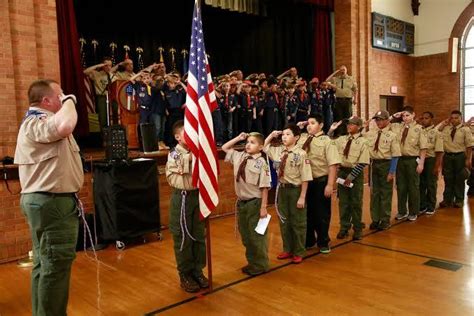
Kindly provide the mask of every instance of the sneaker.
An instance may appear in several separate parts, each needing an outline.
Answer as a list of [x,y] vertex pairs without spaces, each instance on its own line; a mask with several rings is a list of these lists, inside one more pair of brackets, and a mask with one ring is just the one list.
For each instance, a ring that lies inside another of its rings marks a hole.
[[453,207],[456,208],[462,208],[463,206],[463,202],[457,202],[455,203],[454,203]]
[[411,221],[416,221],[418,216],[415,214],[411,214],[409,215],[408,216],[408,220]]
[[338,239],[343,239],[348,237],[349,235],[348,231],[343,230],[339,231],[339,232],[336,237]]
[[426,212],[427,215],[433,215],[435,212],[434,208],[433,210],[428,209]]
[[400,214],[400,213],[396,215],[395,219],[398,220],[402,220],[407,218],[408,216],[408,214]]
[[303,260],[304,259],[300,256],[296,256],[296,255],[292,257],[292,263],[298,264],[302,262]]
[[320,253],[325,254],[329,254],[331,251],[330,247],[328,246],[324,247],[321,247],[319,251]]
[[440,201],[439,208],[447,208],[452,206],[452,203],[447,203],[449,202],[442,201],[441,203]]
[[369,227],[370,230],[374,230],[379,229],[380,223],[381,222],[372,222]]
[[193,275],[193,279],[196,281],[200,288],[208,288],[209,286],[209,282],[207,278],[206,278],[202,272],[201,273],[197,275]]
[[186,292],[193,293],[197,292],[200,290],[200,286],[199,285],[190,275],[182,273],[179,274],[180,280],[180,285]]
[[245,274],[249,274],[248,271],[248,270],[250,266],[248,265],[247,265],[243,267],[242,266],[241,271]]
[[388,230],[391,226],[389,222],[381,222],[378,227],[378,230]]
[[426,213],[427,209],[428,208],[421,208],[419,211],[419,215],[424,214],[422,213]]
[[362,240],[362,231],[354,231],[352,239],[355,240]]
[[290,253],[286,252],[281,252],[283,253],[280,253],[277,257],[278,260],[282,260],[287,259],[292,257],[294,256]]

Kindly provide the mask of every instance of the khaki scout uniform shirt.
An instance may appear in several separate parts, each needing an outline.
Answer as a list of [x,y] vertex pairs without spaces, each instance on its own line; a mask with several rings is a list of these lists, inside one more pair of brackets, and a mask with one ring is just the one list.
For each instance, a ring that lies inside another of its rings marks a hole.
[[83,168],[79,152],[80,150],[72,134],[65,138],[59,135],[54,122],[54,113],[48,111],[38,107],[29,107],[30,111],[36,111],[42,113],[37,115],[31,115],[25,118],[20,127],[18,136],[14,162],[19,165],[19,175],[22,188],[22,193],[45,192],[58,193],[74,193],[79,191],[83,183]]
[[268,166],[266,160],[260,153],[253,155],[251,159],[248,160],[245,169],[245,182],[241,177],[238,183],[236,180],[239,168],[244,159],[250,155],[248,153],[232,150],[227,153],[224,161],[230,162],[233,166],[234,180],[236,193],[239,199],[244,200],[249,200],[255,198],[261,198],[262,194],[260,188],[271,188],[271,178]]
[[268,145],[264,148],[264,152],[278,165],[278,169],[282,158],[285,153],[289,153],[288,154],[284,171],[284,175],[282,179],[279,179],[279,182],[283,183],[287,183],[295,185],[301,185],[302,182],[311,181],[313,178],[311,170],[310,163],[305,151],[300,148],[296,146],[289,151],[282,145],[277,147],[273,147]]
[[[385,159],[389,160],[393,157],[397,157],[401,156],[400,142],[399,141],[396,133],[390,130],[390,124],[381,130],[379,128],[371,130],[363,135],[368,141],[370,156],[371,159]],[[378,151],[374,150],[379,131],[381,131],[381,133],[378,145]]]
[[96,94],[96,95],[100,95],[104,96],[106,94],[107,86],[111,81],[112,83],[111,77],[112,79],[112,74],[108,74],[108,73],[102,70],[103,71],[95,71],[95,70],[90,73],[89,74],[89,78],[94,81],[94,86]]
[[469,127],[462,125],[464,124],[460,124],[455,128],[457,129],[454,138],[454,142],[451,137],[451,132],[454,126],[450,125],[445,127],[442,132],[442,136],[444,143],[444,151],[448,153],[454,153],[465,152],[467,147],[473,147],[473,139],[471,131]]
[[192,155],[190,151],[178,144],[168,155],[168,158],[166,166],[166,176],[169,183],[171,187],[181,190],[194,190],[197,188],[192,185]]
[[435,157],[437,152],[443,152],[444,150],[444,145],[443,138],[441,134],[438,130],[438,129],[433,126],[435,125],[433,125],[424,129],[426,133],[427,139],[428,148],[427,149],[426,157]]
[[[340,136],[336,141],[336,145],[341,158],[341,167],[348,168],[352,168],[359,164],[370,164],[370,156],[368,144],[368,140],[359,133],[357,133],[353,135],[348,135]],[[351,137],[353,138],[347,159],[343,154],[347,143]]]
[[302,134],[296,146],[302,147],[309,136],[314,138],[311,142],[307,154],[307,158],[309,159],[313,178],[317,178],[328,175],[329,166],[341,163],[341,159],[339,154],[334,140],[333,140],[322,132],[320,132],[312,136],[306,133]]
[[352,76],[346,75],[342,75],[340,76],[334,77],[329,81],[336,86],[336,90],[335,94],[336,98],[352,98],[354,93],[357,91],[357,85],[356,81]]
[[410,156],[412,157],[419,156],[420,150],[427,149],[428,147],[426,134],[421,125],[420,125],[413,121],[412,123],[408,124],[409,128],[407,136],[403,145],[401,142],[404,128],[406,128],[404,123],[391,123],[391,130],[397,133],[400,144],[402,156]]

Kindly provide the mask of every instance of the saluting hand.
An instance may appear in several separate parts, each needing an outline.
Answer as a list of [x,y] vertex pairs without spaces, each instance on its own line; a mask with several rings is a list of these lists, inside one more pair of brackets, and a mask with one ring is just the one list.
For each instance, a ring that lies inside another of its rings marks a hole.
[[297,126],[301,129],[303,129],[308,123],[308,121],[301,121],[297,123]]
[[278,131],[276,130],[272,132],[271,135],[272,138],[275,138],[281,135],[282,133],[282,131]]
[[248,134],[244,132],[243,132],[239,134],[238,139],[244,141],[242,140],[246,140],[248,136]]
[[331,125],[330,130],[334,131],[335,130],[342,124],[342,120],[337,122],[336,122]]
[[398,119],[399,118],[400,118],[403,112],[403,111],[399,112],[398,112],[392,115],[393,117]]

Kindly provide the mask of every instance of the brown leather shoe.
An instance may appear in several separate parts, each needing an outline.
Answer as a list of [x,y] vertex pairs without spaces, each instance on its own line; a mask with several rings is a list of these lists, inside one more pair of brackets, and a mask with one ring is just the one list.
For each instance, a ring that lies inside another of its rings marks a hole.
[[198,292],[200,289],[200,285],[188,274],[181,273],[179,274],[180,280],[180,285],[186,292],[193,293]]

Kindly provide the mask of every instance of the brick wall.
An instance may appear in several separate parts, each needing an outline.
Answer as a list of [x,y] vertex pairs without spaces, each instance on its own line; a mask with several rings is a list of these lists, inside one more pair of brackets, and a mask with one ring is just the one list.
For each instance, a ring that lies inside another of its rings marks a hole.
[[[369,68],[370,87],[369,88],[369,112],[371,115],[380,109],[380,95],[404,96],[405,104],[412,104],[414,100],[415,87],[414,66],[414,58],[410,56],[371,48]],[[395,95],[390,92],[390,86],[397,86],[398,91]]]
[[434,113],[436,122],[448,117],[452,110],[460,110],[460,84],[459,73],[450,73],[448,63],[448,53],[439,54],[416,57],[414,65],[415,89],[415,100],[414,102],[417,113],[421,113],[424,111],[430,111]]
[[[56,13],[55,0],[10,0],[8,1],[0,1],[0,56],[0,107],[2,111],[0,118],[0,158],[6,155],[13,156],[16,142],[18,127],[28,106],[27,97],[27,90],[30,83],[39,78],[50,78],[60,81]],[[0,190],[0,262],[23,256],[31,249],[28,227],[19,209],[19,195],[12,196],[2,184]],[[15,192],[19,191],[19,181],[10,181],[11,190]]]
[[16,140],[18,126],[28,106],[27,99],[27,90],[30,83],[39,78],[51,78],[59,81],[59,62],[55,0],[11,0],[9,1],[0,1],[0,48],[0,88],[2,92],[0,96],[0,105],[2,112],[0,119],[0,157],[7,155],[13,156]]

